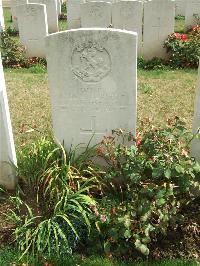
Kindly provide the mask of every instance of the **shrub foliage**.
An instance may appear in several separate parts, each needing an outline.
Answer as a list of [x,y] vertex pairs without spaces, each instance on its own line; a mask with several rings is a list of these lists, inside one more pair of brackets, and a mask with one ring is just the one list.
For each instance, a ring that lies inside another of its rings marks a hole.
[[196,201],[200,191],[200,164],[189,156],[188,148],[193,136],[187,132],[182,122],[177,117],[175,121],[171,121],[163,128],[155,128],[148,124],[148,129],[142,128],[135,138],[131,133],[120,130],[115,131],[112,136],[104,138],[100,144],[92,149],[93,153],[87,153],[76,158],[66,153],[62,146],[58,147],[51,141],[44,139],[28,149],[26,147],[19,155],[19,174],[21,188],[15,197],[11,197],[11,201],[15,208],[10,210],[8,217],[17,225],[14,232],[16,242],[20,251],[24,255],[31,252],[35,255],[47,254],[51,255],[56,253],[60,255],[72,252],[81,249],[84,240],[84,252],[88,247],[88,253],[96,252],[110,256],[129,258],[138,255],[148,256],[151,252],[151,244],[158,236],[167,234],[169,228],[175,228],[187,219],[183,209]]
[[169,55],[169,64],[173,67],[185,68],[186,67],[196,68],[198,67],[200,52],[200,26],[197,25],[197,26],[192,29],[187,33],[189,34],[183,34],[175,33],[169,36],[169,37],[165,42],[164,46],[165,46]]

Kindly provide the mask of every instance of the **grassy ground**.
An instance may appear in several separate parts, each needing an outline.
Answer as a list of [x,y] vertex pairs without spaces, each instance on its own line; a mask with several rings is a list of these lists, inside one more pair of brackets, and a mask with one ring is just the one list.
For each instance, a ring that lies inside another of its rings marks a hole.
[[11,15],[10,8],[4,8],[4,20],[6,27],[12,27]]
[[[176,115],[183,119],[187,124],[188,129],[190,130],[192,121],[194,98],[195,88],[197,77],[197,70],[155,71],[147,71],[139,70],[138,77],[138,121],[140,122],[149,117],[151,118],[153,124],[158,125],[165,123],[166,119],[173,117]],[[27,141],[31,141],[42,135],[49,135],[51,131],[51,125],[50,102],[49,96],[47,74],[39,69],[34,68],[32,69],[19,69],[15,70],[11,69],[6,69],[5,74],[7,89],[16,146],[24,145]],[[32,73],[37,71],[40,73]]]
[[[16,265],[14,266],[21,265],[33,265],[38,266],[42,265],[55,266],[63,266],[61,265],[70,266],[80,266],[78,265],[87,266],[195,266],[199,264],[197,262],[187,261],[186,262],[175,260],[171,261],[153,262],[155,263],[147,262],[147,261],[142,263],[130,262],[131,263],[126,262],[122,262],[111,260],[101,258],[96,256],[88,258],[82,258],[78,257],[70,258],[66,258],[50,260],[50,264],[45,264],[45,262],[39,263],[34,260],[34,258],[30,258],[29,261],[25,260],[18,264],[18,258],[19,258],[18,254],[15,250],[11,249],[2,249],[4,250],[0,250],[0,265],[3,266]],[[25,264],[20,264],[23,263]]]
[[184,17],[180,16],[178,16],[177,18],[176,16],[175,27],[175,32],[183,33],[184,31],[184,24],[185,20]]

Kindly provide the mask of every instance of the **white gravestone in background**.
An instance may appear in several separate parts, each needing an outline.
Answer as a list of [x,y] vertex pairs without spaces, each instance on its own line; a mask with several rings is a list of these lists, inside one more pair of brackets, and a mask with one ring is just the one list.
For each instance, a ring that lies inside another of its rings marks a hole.
[[185,28],[184,26],[185,31],[189,30],[193,27],[200,23],[200,0],[189,0],[191,1],[187,1],[186,7],[185,20]]
[[61,14],[61,4],[62,6],[61,0],[56,0],[57,6],[57,11],[58,15]]
[[151,0],[153,1],[144,2],[144,21],[143,44],[143,54],[144,58],[148,60],[154,58],[154,57],[165,58],[167,54],[165,48],[163,48],[164,42],[170,34],[174,33],[175,19],[175,2],[170,0]]
[[46,38],[47,52],[47,61],[51,100],[53,121],[53,127],[55,139],[64,144],[65,148],[69,150],[72,144],[73,148],[81,143],[87,145],[92,137],[91,145],[98,143],[106,136],[111,135],[112,131],[119,128],[129,130],[134,133],[136,129],[137,91],[137,34],[132,32],[112,29],[98,29],[82,29],[72,30],[50,35]]
[[175,0],[175,15],[178,16],[178,15],[185,16],[186,8],[186,2],[189,0]]
[[28,0],[11,0],[11,7],[12,21],[13,25],[16,30],[18,30],[18,20],[16,11],[16,7],[20,5],[24,5],[28,3]]
[[57,4],[57,0],[29,0],[29,3],[34,3],[47,5],[46,6],[47,19],[48,25],[48,33],[54,33],[58,31],[58,19]]
[[47,16],[46,13],[46,6],[41,4],[29,4],[25,5],[17,6],[16,11],[17,9],[18,21],[20,39],[21,43],[25,46],[27,57],[44,57],[46,56],[45,47],[45,38],[48,34]]
[[68,29],[74,29],[79,28],[81,27],[80,8],[81,3],[85,2],[83,1],[85,0],[68,0],[67,3],[67,21]]
[[0,0],[0,32],[1,32],[5,29],[4,18],[3,11],[2,0]]
[[137,32],[138,36],[138,51],[139,55],[141,55],[142,47],[142,34],[143,14],[143,3],[140,1],[120,1],[112,5],[112,24],[113,28],[122,29]]
[[95,27],[104,28],[108,28],[111,24],[112,4],[107,2],[100,2],[94,1],[96,2],[89,2],[81,4],[81,27],[84,28],[89,28]]
[[15,170],[17,163],[15,150],[12,131],[10,117],[7,97],[4,77],[2,64],[1,57],[0,60],[0,84],[1,82],[0,89],[0,185],[2,185],[9,189],[14,189],[16,184],[16,179]]
[[3,7],[10,7],[10,1],[12,0],[2,0]]
[[[192,131],[193,129],[193,134],[197,134],[198,129],[200,133],[200,67],[199,65],[198,77],[196,91],[195,99],[194,112],[193,124]],[[192,142],[191,147],[191,156],[196,158],[199,162],[200,160],[200,139],[195,138]]]

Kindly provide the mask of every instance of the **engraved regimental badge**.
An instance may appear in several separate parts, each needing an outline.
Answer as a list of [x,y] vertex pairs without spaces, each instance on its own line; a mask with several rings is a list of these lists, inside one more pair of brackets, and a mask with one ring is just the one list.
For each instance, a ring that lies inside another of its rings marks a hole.
[[98,82],[108,75],[111,69],[111,63],[110,56],[107,50],[100,44],[96,42],[90,41],[89,42],[80,44],[73,50],[71,61],[72,69],[73,73],[80,79],[85,82]]

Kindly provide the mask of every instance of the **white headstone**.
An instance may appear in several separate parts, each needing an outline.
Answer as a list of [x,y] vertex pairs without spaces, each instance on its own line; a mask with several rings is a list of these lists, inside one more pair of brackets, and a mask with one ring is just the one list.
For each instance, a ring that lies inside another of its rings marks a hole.
[[112,25],[111,24],[112,5],[111,3],[100,1],[102,2],[93,1],[95,2],[89,2],[81,4],[81,27],[84,28],[91,28],[96,27],[103,28],[107,28]]
[[[196,135],[199,130],[200,133],[200,67],[199,65],[198,77],[196,91],[195,103],[194,108],[194,112],[193,125],[192,130],[194,135],[195,134]],[[196,138],[194,138],[191,145],[191,156],[194,157],[199,161],[200,161],[200,139]]]
[[191,30],[190,29],[198,24],[199,26],[200,20],[200,0],[189,0],[191,1],[187,1],[186,5],[185,20],[185,28],[184,26],[185,31]]
[[57,0],[57,11],[58,15],[61,14],[61,3],[62,5],[61,0]]
[[12,0],[3,0],[2,3],[3,3],[3,7],[10,7],[10,1]]
[[186,8],[186,2],[189,0],[175,0],[175,15],[178,16],[178,15],[185,16]]
[[143,16],[143,3],[140,1],[119,1],[121,2],[117,2],[112,5],[112,24],[113,28],[123,29],[136,32],[138,33],[138,51],[139,55],[141,55],[142,47],[142,36]]
[[0,32],[4,30],[5,29],[4,18],[3,11],[2,0],[0,0]]
[[16,30],[18,30],[18,22],[16,10],[16,7],[20,5],[24,5],[28,3],[28,0],[11,0],[11,9],[12,19],[13,25]]
[[46,5],[47,18],[48,26],[48,32],[50,33],[54,33],[58,31],[58,19],[57,4],[57,0],[29,0],[29,3],[35,3],[42,4]]
[[166,50],[167,49],[163,48],[164,42],[170,34],[174,33],[175,19],[175,2],[170,0],[151,0],[153,1],[144,2],[144,17],[143,48],[143,54],[145,59],[149,60],[155,57],[164,58],[166,57]]
[[0,89],[0,185],[2,185],[9,189],[14,189],[16,184],[16,181],[15,168],[17,164],[15,149],[14,144],[12,131],[10,117],[7,97],[4,77],[2,64],[1,57],[0,59],[0,84],[1,82]]
[[46,6],[41,4],[26,4],[28,5],[24,5],[18,6],[16,7],[18,19],[19,32],[20,38],[21,43],[25,46],[27,55],[27,57],[44,57],[46,56],[45,45],[45,38],[48,34],[47,18],[46,11]]
[[86,145],[92,137],[91,145],[95,144],[102,140],[103,136],[111,135],[111,131],[119,128],[129,130],[134,133],[136,128],[137,92],[137,34],[132,32],[113,29],[94,29],[82,29],[72,30],[50,35],[46,38],[47,50],[47,60],[53,119],[53,128],[55,137],[60,143],[64,143],[65,148],[69,150],[71,146],[75,147],[82,142]]
[[68,0],[67,3],[67,21],[68,29],[74,29],[79,28],[81,27],[80,10],[80,5],[85,1],[83,0]]

